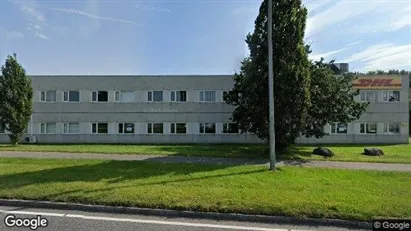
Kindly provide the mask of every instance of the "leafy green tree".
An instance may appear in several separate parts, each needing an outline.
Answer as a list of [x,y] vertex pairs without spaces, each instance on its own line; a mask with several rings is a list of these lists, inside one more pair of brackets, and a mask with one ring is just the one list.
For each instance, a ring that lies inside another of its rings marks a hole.
[[31,81],[26,75],[26,73],[22,66],[18,63],[16,53],[12,56],[8,56],[5,63],[1,68],[2,74],[0,77],[0,123],[4,128],[10,132],[9,137],[12,144],[17,145],[22,137],[30,119],[32,112],[32,104],[33,90],[31,85]]
[[[310,64],[304,40],[304,32],[306,23],[307,9],[302,6],[301,0],[275,0],[273,6],[273,59],[275,102],[275,115],[276,147],[280,150],[286,147],[298,137],[305,126],[310,98],[309,94],[310,78]],[[269,140],[269,127],[268,112],[269,108],[268,89],[268,69],[267,65],[268,55],[267,32],[267,0],[265,0],[260,7],[258,16],[255,22],[254,32],[247,35],[246,41],[250,51],[250,57],[243,60],[240,72],[235,74],[235,85],[233,91],[226,95],[225,99],[227,103],[236,106],[231,119],[237,123],[242,131],[252,133],[264,140]]]
[[[281,151],[294,142],[300,135],[320,137],[325,136],[324,125],[331,122],[348,122],[358,118],[365,109],[366,105],[355,102],[354,97],[359,91],[352,91],[351,85],[354,78],[352,75],[335,76],[330,67],[331,63],[318,62],[312,63],[308,58],[309,46],[304,44],[304,33],[307,14],[307,10],[302,5],[301,0],[275,0],[273,4],[273,52],[275,120],[276,144],[277,151]],[[233,122],[237,123],[242,132],[248,132],[256,135],[261,139],[267,141],[269,137],[268,71],[267,22],[267,1],[263,1],[255,23],[254,33],[247,35],[246,42],[250,50],[250,56],[243,60],[239,73],[235,73],[234,78],[235,82],[233,90],[225,96],[225,101],[235,107],[232,117]]]
[[324,130],[325,125],[331,122],[348,123],[358,119],[365,110],[368,105],[367,103],[360,103],[355,101],[354,97],[360,94],[358,90],[354,91],[352,88],[352,84],[356,77],[351,73],[335,76],[330,67],[334,62],[325,63],[323,59],[312,63],[310,72],[311,74],[311,85],[310,89],[311,103],[308,108],[308,117],[306,121],[305,128],[301,133],[307,137],[313,137],[320,138],[328,134]]

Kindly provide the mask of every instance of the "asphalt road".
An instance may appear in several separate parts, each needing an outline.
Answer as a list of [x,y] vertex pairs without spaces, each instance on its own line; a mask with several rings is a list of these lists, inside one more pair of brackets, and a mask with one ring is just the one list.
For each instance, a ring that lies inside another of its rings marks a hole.
[[82,230],[95,231],[99,230],[104,231],[111,231],[115,230],[134,231],[142,230],[147,231],[186,231],[190,230],[197,231],[239,230],[262,231],[279,231],[302,230],[325,230],[334,231],[353,230],[326,226],[322,227],[302,226],[279,224],[251,223],[247,222],[219,221],[199,219],[173,218],[133,215],[96,213],[68,210],[60,210],[10,207],[0,206],[0,217],[1,219],[0,230],[10,231],[19,230],[34,230],[29,227],[7,227],[5,219],[8,215],[14,215],[15,219],[9,219],[7,223],[11,223],[18,218],[35,218],[38,216],[47,219],[48,227],[39,227],[35,230],[46,231],[52,231],[56,230],[63,231],[69,230],[82,231]]

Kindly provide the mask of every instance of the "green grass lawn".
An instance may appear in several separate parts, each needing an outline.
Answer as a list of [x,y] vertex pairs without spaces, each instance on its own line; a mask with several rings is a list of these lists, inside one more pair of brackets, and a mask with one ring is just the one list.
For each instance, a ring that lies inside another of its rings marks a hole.
[[[378,145],[372,144],[368,145],[360,144],[326,144],[324,145],[311,145],[313,146],[305,145],[298,145],[291,147],[287,154],[281,158],[286,159],[291,159],[314,160],[346,161],[367,162],[394,163],[411,163],[411,144],[383,145]],[[314,148],[320,146],[327,147],[335,153],[334,157],[329,158],[325,158],[321,156],[311,154]],[[384,151],[385,155],[383,156],[369,156],[363,155],[364,147],[375,147],[379,148]]]
[[162,144],[151,145],[137,144],[139,145],[129,144],[24,144],[16,146],[0,144],[0,151],[19,151],[42,152],[59,152],[82,153],[97,153],[110,154],[114,153],[119,154],[135,154],[158,155],[198,156],[219,157],[235,157],[258,158],[265,158],[267,151],[266,145],[256,144],[226,144],[204,145],[191,144],[181,145],[160,145]]
[[[192,156],[213,157],[226,157],[249,158],[268,158],[268,146],[264,144],[220,144],[210,145],[190,144],[182,145],[178,144],[174,145],[154,145],[132,144],[128,145],[120,144],[23,144],[18,146],[14,146],[2,144],[0,147],[0,151],[19,151],[42,152],[63,152],[78,153],[135,154],[158,155]],[[316,147],[321,145],[295,145],[290,148],[286,154],[279,156],[279,159],[327,160],[334,161],[380,162],[381,163],[411,163],[411,144],[387,145],[372,145],[340,144],[328,145],[322,146],[330,148],[336,155],[331,158],[324,158],[320,156],[311,155],[312,150]],[[377,157],[366,156],[362,154],[364,147],[377,147],[382,149],[386,155]]]
[[64,160],[14,159],[0,158],[0,197],[71,202],[94,204],[114,205],[221,212],[233,212],[253,214],[282,215],[300,217],[327,218],[335,218],[367,221],[374,218],[381,217],[411,218],[411,173],[367,171],[355,171],[331,169],[284,167],[275,172],[269,172],[265,167],[251,166],[238,166],[234,167],[214,165],[184,164],[167,164],[148,162],[85,160]]

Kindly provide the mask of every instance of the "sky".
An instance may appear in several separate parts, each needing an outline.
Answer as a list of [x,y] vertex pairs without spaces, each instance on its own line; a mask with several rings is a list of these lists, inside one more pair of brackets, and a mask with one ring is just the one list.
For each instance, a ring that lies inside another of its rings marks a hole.
[[[0,0],[0,60],[3,64],[6,56],[15,53],[29,75],[181,75],[232,74],[239,70],[242,60],[249,54],[245,40],[246,34],[254,30],[254,23],[262,0],[70,0]],[[326,61],[349,62],[351,71],[359,71],[399,69],[411,70],[411,0],[302,0],[308,11],[305,42],[311,45],[312,51],[309,58],[316,60],[323,56]]]

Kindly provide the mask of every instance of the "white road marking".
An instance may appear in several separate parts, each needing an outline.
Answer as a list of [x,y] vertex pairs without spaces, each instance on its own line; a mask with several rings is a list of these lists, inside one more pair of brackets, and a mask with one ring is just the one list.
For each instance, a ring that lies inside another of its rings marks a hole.
[[302,230],[278,229],[258,227],[235,226],[231,225],[221,225],[200,223],[178,222],[167,221],[151,220],[124,218],[105,217],[99,216],[91,216],[75,214],[52,213],[42,212],[21,211],[7,210],[0,210],[0,213],[9,214],[37,215],[57,217],[62,217],[75,218],[89,220],[113,221],[122,222],[128,222],[148,224],[169,225],[179,226],[198,227],[210,228],[227,229],[241,230],[260,231],[304,231]]

